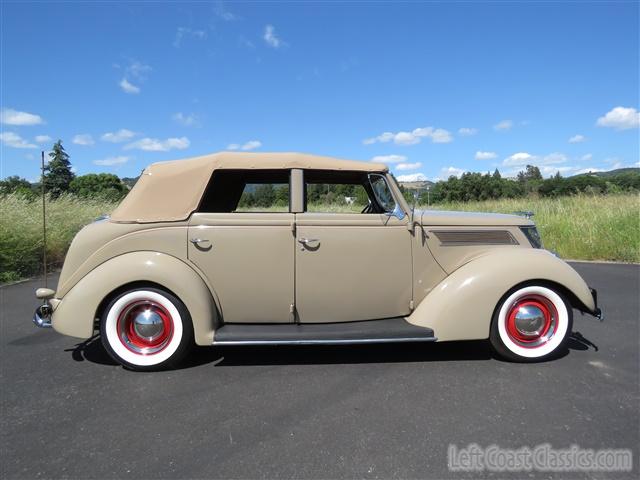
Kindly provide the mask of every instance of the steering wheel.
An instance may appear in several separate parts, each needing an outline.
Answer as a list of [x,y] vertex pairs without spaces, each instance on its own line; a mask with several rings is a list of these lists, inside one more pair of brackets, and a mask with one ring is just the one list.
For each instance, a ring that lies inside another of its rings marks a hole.
[[372,209],[372,203],[370,202],[361,210],[361,214],[367,213],[371,213]]

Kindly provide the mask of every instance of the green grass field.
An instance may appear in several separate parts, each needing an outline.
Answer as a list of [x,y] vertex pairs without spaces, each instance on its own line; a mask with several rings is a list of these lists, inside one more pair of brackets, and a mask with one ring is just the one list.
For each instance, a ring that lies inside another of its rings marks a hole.
[[[438,209],[512,213],[518,211],[533,211],[546,248],[558,252],[564,259],[607,260],[640,263],[640,197],[635,194],[600,196],[583,195],[553,199],[508,199],[493,201],[443,204],[429,207]],[[0,284],[39,274],[42,268],[42,245],[41,202],[28,200],[18,195],[0,196]],[[116,204],[107,201],[79,199],[69,195],[48,203],[48,264],[52,267],[60,267],[73,236],[85,225],[102,214],[111,212]],[[325,211],[342,212],[360,210],[360,206],[346,206],[333,205],[322,208],[315,206],[314,211]]]

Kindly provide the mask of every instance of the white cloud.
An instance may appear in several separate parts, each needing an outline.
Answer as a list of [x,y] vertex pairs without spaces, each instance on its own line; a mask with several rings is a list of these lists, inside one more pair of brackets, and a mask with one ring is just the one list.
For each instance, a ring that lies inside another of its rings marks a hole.
[[450,167],[442,168],[440,177],[443,178],[447,178],[451,176],[460,177],[463,173],[467,172],[467,170],[451,166]]
[[223,1],[215,2],[213,9],[215,15],[223,20],[228,22],[236,20],[238,17],[234,14],[227,10],[226,9]]
[[568,142],[572,144],[579,143],[586,141],[586,137],[580,134],[578,134],[569,138]]
[[397,176],[397,180],[400,182],[412,182],[427,181],[427,177],[422,173],[415,173],[413,174],[401,175]]
[[[124,75],[119,84],[119,85],[124,92],[130,94],[138,94],[141,90],[140,86],[134,84],[129,80],[136,80],[136,83],[140,84],[146,80],[148,73],[152,71],[152,67],[137,60],[130,60],[128,64],[124,69]],[[120,69],[121,65],[114,65],[114,67]]]
[[146,151],[167,151],[175,149],[180,150],[186,149],[190,146],[190,142],[187,137],[171,138],[164,140],[146,137],[126,145],[123,149],[136,149]]
[[10,147],[17,148],[36,148],[37,146],[28,142],[17,134],[13,132],[0,132],[0,142],[5,145]]
[[251,140],[243,144],[232,143],[227,146],[227,150],[239,150],[248,151],[256,149],[262,146],[262,143],[258,140]]
[[478,133],[478,129],[474,128],[469,128],[463,127],[458,130],[458,134],[462,136],[472,136],[477,134]]
[[94,160],[92,164],[103,166],[108,166],[121,165],[129,161],[129,157],[125,156],[118,156],[114,157],[109,157],[104,159],[98,160]]
[[130,140],[132,138],[136,135],[136,133],[127,129],[121,129],[115,132],[109,132],[105,133],[101,136],[101,140],[104,141],[114,143],[118,143]]
[[95,144],[95,142],[93,138],[90,134],[78,134],[73,137],[72,142],[75,144],[85,146],[90,146]]
[[543,166],[544,165],[550,165],[567,162],[567,156],[561,153],[552,153],[545,156],[540,156],[532,155],[526,152],[518,152],[504,159],[502,163],[503,166],[517,167],[529,165]]
[[398,155],[392,154],[390,155],[386,155],[374,156],[371,160],[372,162],[383,163],[399,163],[406,162],[407,157],[403,155]]
[[413,145],[421,142],[423,138],[430,138],[433,143],[449,143],[454,140],[451,133],[445,129],[429,127],[414,128],[411,132],[401,131],[396,133],[390,132],[385,132],[377,136],[363,140],[363,144],[368,145],[376,143],[387,143],[391,141],[398,145]]
[[475,154],[475,159],[478,160],[489,160],[494,159],[498,156],[495,152],[487,151],[477,151]]
[[265,31],[263,37],[264,40],[268,46],[276,49],[286,45],[286,43],[284,42],[276,35],[274,26],[269,24],[265,26]]
[[634,108],[629,108],[618,106],[608,112],[602,117],[598,118],[597,125],[603,127],[609,127],[622,130],[640,127],[640,113]]
[[415,170],[422,167],[422,163],[420,162],[416,162],[414,163],[400,163],[396,165],[395,166],[396,169],[401,171],[410,170]]
[[581,161],[588,161],[592,159],[593,155],[591,153],[587,153],[589,154],[586,154],[581,157]]
[[0,113],[0,123],[9,125],[22,126],[28,126],[42,124],[44,123],[43,119],[38,115],[26,112],[19,111],[9,108],[3,108]]
[[140,87],[134,85],[130,83],[127,79],[123,77],[121,81],[120,80],[119,85],[124,92],[130,94],[136,94],[140,93]]
[[511,120],[503,120],[493,126],[494,130],[499,131],[505,131],[510,130],[513,126],[513,121]]
[[137,60],[131,60],[128,65],[125,69],[127,76],[135,78],[142,81],[146,80],[148,73],[152,72],[152,67]]
[[262,146],[261,142],[257,140],[250,140],[243,145],[241,146],[241,150],[243,150],[247,151],[256,149]]
[[36,136],[35,137],[35,141],[38,143],[44,143],[52,141],[52,139],[50,136],[46,135],[38,135]]
[[189,28],[183,27],[178,27],[176,33],[173,44],[174,48],[179,48],[184,38],[188,37],[200,40],[203,40],[207,38],[207,33],[203,30],[193,30]]
[[182,112],[178,112],[172,115],[172,119],[178,123],[184,126],[197,126],[199,123],[197,116],[193,113],[189,114],[183,114]]

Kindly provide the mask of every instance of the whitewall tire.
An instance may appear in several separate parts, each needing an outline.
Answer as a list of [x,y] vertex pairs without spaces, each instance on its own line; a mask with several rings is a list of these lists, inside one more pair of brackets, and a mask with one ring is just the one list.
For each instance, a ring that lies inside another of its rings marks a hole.
[[190,317],[186,308],[178,298],[168,292],[156,288],[142,287],[126,291],[114,297],[105,308],[100,320],[100,328],[102,343],[110,355],[121,364],[133,370],[157,370],[175,366],[193,344],[193,331]]
[[544,360],[555,356],[564,349],[572,328],[573,313],[571,306],[560,293],[546,286],[540,285],[528,285],[514,290],[508,293],[497,307],[492,322],[490,336],[490,341],[495,351],[503,357],[515,361],[527,362]]

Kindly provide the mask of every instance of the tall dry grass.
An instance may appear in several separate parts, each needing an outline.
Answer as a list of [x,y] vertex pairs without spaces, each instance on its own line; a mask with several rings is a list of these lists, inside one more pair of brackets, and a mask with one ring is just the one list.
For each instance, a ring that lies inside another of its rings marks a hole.
[[[0,196],[0,283],[8,282],[34,275],[42,270],[42,205],[40,200],[33,200],[17,194]],[[72,239],[81,228],[102,214],[111,212],[116,204],[108,201],[92,199],[82,199],[72,196],[63,196],[54,201],[47,201],[47,249],[48,265],[53,268],[61,265]]]

